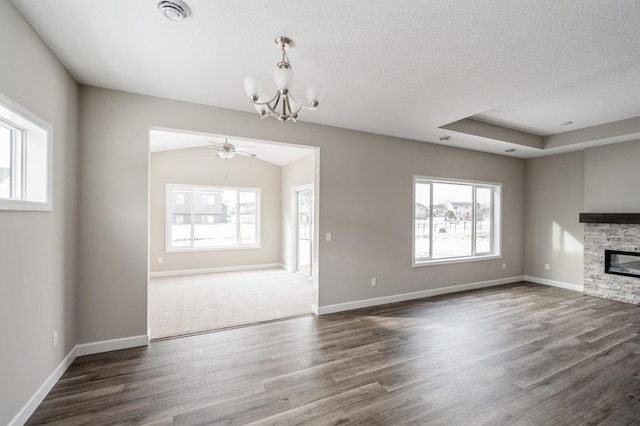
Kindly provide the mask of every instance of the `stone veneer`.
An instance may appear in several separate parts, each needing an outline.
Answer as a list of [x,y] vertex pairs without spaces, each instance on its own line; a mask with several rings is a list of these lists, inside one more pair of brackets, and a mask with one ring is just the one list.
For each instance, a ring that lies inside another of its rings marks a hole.
[[640,278],[608,274],[604,272],[604,249],[635,252],[640,250],[640,224],[605,224],[585,223],[584,236],[584,294],[635,304],[640,304]]

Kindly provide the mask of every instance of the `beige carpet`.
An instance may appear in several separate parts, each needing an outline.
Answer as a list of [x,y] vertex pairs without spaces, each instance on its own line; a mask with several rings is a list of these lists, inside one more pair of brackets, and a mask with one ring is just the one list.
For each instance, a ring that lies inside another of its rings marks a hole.
[[313,286],[310,280],[297,273],[292,273],[279,269],[258,270],[156,278],[149,279],[149,310],[151,338],[156,339],[196,333],[302,315],[312,313]]

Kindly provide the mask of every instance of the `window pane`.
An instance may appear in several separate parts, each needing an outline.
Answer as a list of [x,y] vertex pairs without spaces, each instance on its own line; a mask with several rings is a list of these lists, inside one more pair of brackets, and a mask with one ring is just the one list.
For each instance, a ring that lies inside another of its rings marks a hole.
[[[47,182],[48,166],[47,137],[46,133],[36,132],[31,131],[27,145],[26,143],[25,155],[27,160],[26,175],[26,181],[22,184],[26,186],[26,199],[30,201],[43,202],[47,202]],[[16,141],[21,140],[23,131],[19,131],[16,135]]]
[[416,183],[415,192],[415,259],[426,258],[430,257],[430,242],[429,242],[431,226],[430,221],[430,207],[431,203],[430,196],[430,184],[422,183]]
[[194,209],[195,222],[194,227],[194,247],[205,248],[216,248],[227,247],[237,245],[237,233],[235,221],[235,213],[237,201],[237,191],[233,190],[213,189],[208,190],[199,190],[196,194],[196,201]]
[[441,258],[467,256],[471,255],[472,243],[472,186],[461,184],[453,184],[433,183],[434,230],[433,241],[433,259]]
[[11,167],[11,131],[3,126],[0,126],[0,198],[11,198],[12,194],[11,190],[12,186]]
[[191,226],[188,224],[183,224],[181,215],[176,222],[171,226],[171,247],[191,247]]
[[243,245],[257,245],[259,241],[258,227],[259,221],[259,196],[257,190],[240,191],[235,189],[231,189],[197,186],[192,188],[177,185],[173,190],[169,184],[170,192],[170,204],[168,208],[168,216],[170,233],[169,240],[169,248],[189,248],[204,249],[231,248]]
[[485,188],[479,187],[476,192],[477,203],[476,224],[476,253],[491,253],[491,226],[492,210],[491,195],[492,191],[491,188]]
[[255,192],[240,192],[240,244],[255,244],[257,240],[257,198]]

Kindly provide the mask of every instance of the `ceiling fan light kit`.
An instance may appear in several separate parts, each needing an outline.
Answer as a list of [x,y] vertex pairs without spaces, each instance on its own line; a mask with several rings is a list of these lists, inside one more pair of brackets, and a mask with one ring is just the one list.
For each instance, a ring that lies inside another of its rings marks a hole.
[[233,143],[229,143],[226,139],[224,143],[220,143],[216,145],[217,156],[225,160],[232,159],[236,154],[248,157],[255,157],[257,154],[248,151],[255,149],[255,147],[237,147],[237,149]]
[[323,88],[319,86],[311,85],[307,87],[307,98],[310,105],[305,105],[294,98],[290,91],[293,81],[294,76],[291,64],[286,52],[293,44],[292,40],[286,37],[279,37],[275,39],[276,46],[281,50],[281,60],[277,63],[277,67],[274,73],[274,78],[277,89],[276,94],[271,98],[267,95],[262,93],[262,84],[257,78],[250,76],[244,77],[244,84],[245,90],[261,119],[270,116],[276,118],[284,123],[290,120],[295,122],[302,109],[315,110],[322,99],[324,92]]

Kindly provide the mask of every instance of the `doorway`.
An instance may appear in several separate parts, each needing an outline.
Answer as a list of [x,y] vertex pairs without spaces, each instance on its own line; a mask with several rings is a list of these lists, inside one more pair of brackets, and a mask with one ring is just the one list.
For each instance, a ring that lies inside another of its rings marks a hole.
[[[314,187],[317,176],[317,148],[254,140],[242,140],[222,135],[203,134],[164,129],[150,129],[149,234],[149,322],[152,339],[180,336],[292,317],[317,312],[317,248],[317,223],[314,219],[314,209],[318,208],[314,195]],[[242,199],[236,205],[215,196],[215,192],[259,190],[259,206],[242,208]],[[220,143],[230,143],[251,155],[235,155],[231,158],[218,157]],[[178,185],[188,185],[194,189],[192,196],[174,197],[170,191]],[[189,232],[177,232],[179,226],[188,227]],[[228,244],[223,247],[216,246],[216,240]],[[217,228],[226,232],[218,239]],[[252,241],[247,241],[246,235],[255,236]],[[247,233],[248,224],[255,232]]]

